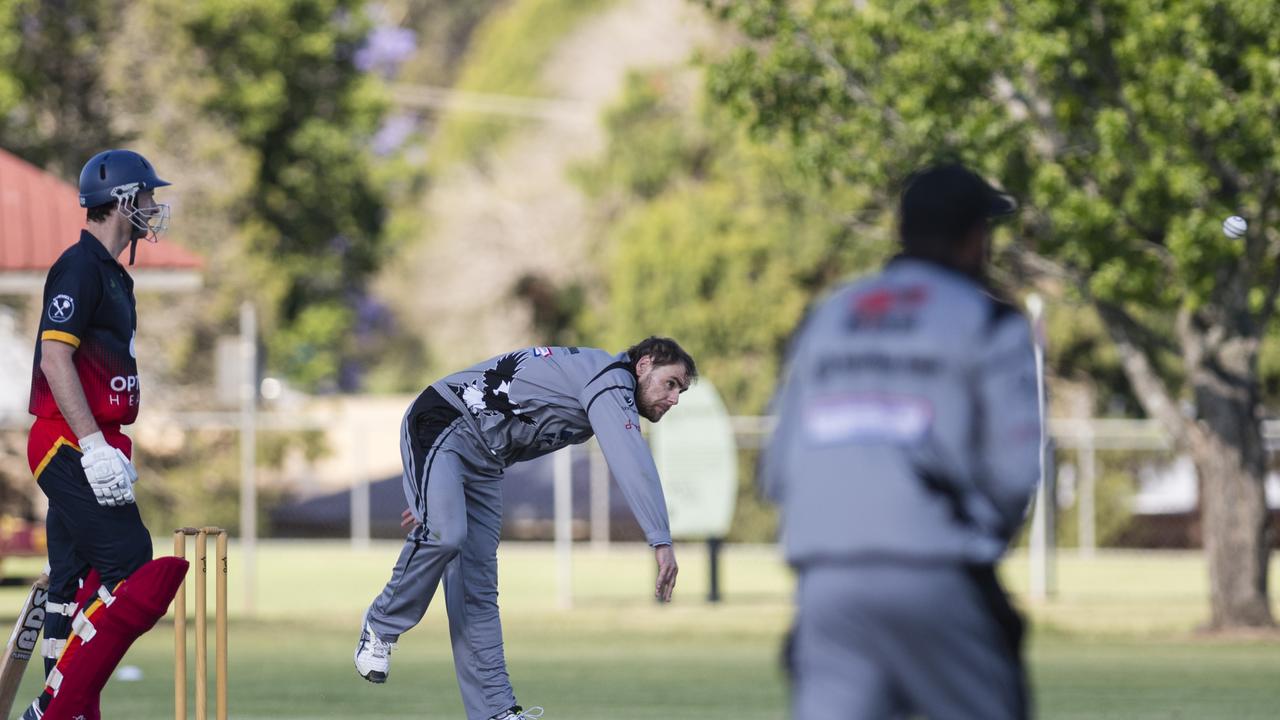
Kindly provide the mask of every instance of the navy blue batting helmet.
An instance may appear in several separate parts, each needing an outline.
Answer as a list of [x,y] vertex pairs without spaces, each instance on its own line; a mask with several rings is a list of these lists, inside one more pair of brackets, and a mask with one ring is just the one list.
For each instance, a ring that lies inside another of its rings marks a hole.
[[91,158],[82,169],[79,180],[79,199],[81,207],[94,207],[116,201],[123,195],[131,198],[138,190],[150,190],[172,184],[158,177],[153,167],[142,155],[129,150],[114,149],[101,152]]

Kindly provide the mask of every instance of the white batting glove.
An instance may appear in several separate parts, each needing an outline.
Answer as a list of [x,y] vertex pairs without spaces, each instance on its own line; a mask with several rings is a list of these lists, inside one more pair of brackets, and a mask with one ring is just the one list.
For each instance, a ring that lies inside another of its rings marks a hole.
[[123,453],[123,452],[117,449],[117,451],[120,455],[121,459],[123,460],[130,489],[135,485],[138,480],[138,474],[134,465]]
[[83,453],[81,463],[99,506],[114,507],[133,503],[134,499],[126,466],[129,462],[122,452],[106,443],[103,433],[99,432],[80,439],[80,446]]

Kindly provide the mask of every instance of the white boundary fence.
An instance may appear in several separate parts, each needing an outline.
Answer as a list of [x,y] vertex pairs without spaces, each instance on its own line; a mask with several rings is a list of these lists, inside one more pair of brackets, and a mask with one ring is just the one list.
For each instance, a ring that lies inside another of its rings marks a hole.
[[[1099,451],[1168,451],[1174,448],[1169,438],[1153,420],[1095,419],[1049,419],[1048,434],[1053,451],[1072,451],[1076,458],[1079,552],[1087,557],[1096,550],[1097,534],[1096,484],[1100,474]],[[292,413],[276,412],[247,413],[233,410],[170,413],[163,416],[164,424],[184,430],[217,429],[248,434],[276,430],[324,430],[325,422]],[[598,549],[608,546],[609,487],[607,470],[594,442],[585,447],[591,455],[590,514],[592,546]],[[732,420],[736,444],[745,451],[762,449],[776,420],[770,416],[735,416]],[[352,543],[357,548],[368,543],[368,478],[352,478]],[[1054,554],[1052,522],[1032,522],[1041,536],[1034,541],[1044,543],[1045,553],[1028,553],[1038,565],[1032,567],[1032,576],[1044,577],[1043,594],[1053,594],[1052,558]],[[242,518],[256,518],[252,455],[245,453],[241,467],[241,490],[249,505],[242,508]],[[0,432],[25,432],[31,421],[26,415],[0,416]],[[1264,421],[1264,438],[1268,451],[1280,450],[1280,420]],[[568,478],[557,481],[557,516],[571,514],[571,499],[564,487]],[[1052,498],[1056,469],[1046,467],[1046,491],[1038,494],[1038,499]],[[253,608],[252,585],[246,588],[246,607]],[[571,467],[570,463],[556,463],[562,473]],[[149,422],[144,417],[139,427]]]

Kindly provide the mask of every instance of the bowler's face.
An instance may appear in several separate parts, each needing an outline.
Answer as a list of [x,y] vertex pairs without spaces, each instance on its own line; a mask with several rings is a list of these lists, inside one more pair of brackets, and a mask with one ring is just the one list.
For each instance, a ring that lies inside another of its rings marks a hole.
[[637,406],[641,415],[652,422],[658,422],[670,408],[678,404],[680,394],[689,388],[688,372],[683,362],[678,362],[660,366],[652,366],[645,357],[637,367]]

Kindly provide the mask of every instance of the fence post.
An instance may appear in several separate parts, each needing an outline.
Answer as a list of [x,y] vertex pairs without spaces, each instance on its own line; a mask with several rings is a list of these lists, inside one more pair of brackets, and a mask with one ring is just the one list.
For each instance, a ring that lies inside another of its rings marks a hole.
[[370,499],[370,474],[367,454],[371,445],[369,441],[367,427],[362,425],[358,432],[359,436],[358,457],[355,479],[350,491],[350,517],[351,545],[353,550],[367,550],[370,545],[371,536]]
[[1078,512],[1078,552],[1083,557],[1093,557],[1096,549],[1096,503],[1095,499],[1096,477],[1096,451],[1092,426],[1090,424],[1077,451],[1080,469]]
[[554,500],[554,542],[557,566],[558,606],[562,609],[571,609],[573,604],[572,577],[572,446],[561,449],[553,454]]
[[603,551],[608,549],[610,541],[610,476],[607,463],[597,441],[593,441],[590,445],[589,456],[590,460],[591,546],[594,551]]
[[255,610],[256,550],[257,533],[256,472],[257,401],[258,395],[257,372],[257,321],[255,306],[246,300],[240,307],[240,355],[241,365],[240,388],[240,524],[242,559],[241,583],[243,588],[245,613],[252,616]]

